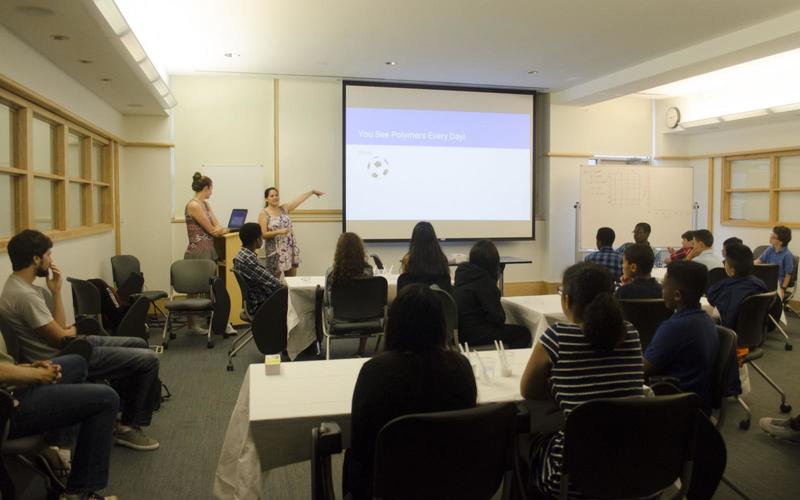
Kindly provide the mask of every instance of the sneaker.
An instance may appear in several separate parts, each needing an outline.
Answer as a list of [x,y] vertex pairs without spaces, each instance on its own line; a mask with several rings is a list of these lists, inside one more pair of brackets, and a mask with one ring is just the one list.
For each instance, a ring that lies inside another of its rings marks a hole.
[[118,430],[114,432],[114,436],[116,444],[142,451],[159,449],[159,442],[149,437],[139,428],[131,427],[128,431],[122,432]]
[[70,470],[69,462],[64,460],[56,447],[48,447],[43,450],[37,455],[36,460],[37,464],[45,471],[53,481],[57,482],[61,489],[65,488],[69,478]]
[[796,443],[800,443],[800,431],[793,429],[790,424],[790,419],[761,418],[759,424],[763,431],[775,438],[785,440]]
[[225,331],[224,336],[228,337],[229,336],[233,336],[238,335],[238,331],[233,327],[231,323],[228,323]]

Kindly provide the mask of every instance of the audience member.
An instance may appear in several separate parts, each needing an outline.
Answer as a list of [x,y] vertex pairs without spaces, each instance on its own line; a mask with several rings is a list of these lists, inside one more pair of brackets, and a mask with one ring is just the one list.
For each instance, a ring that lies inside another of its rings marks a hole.
[[602,227],[598,229],[596,236],[596,245],[598,250],[585,256],[584,261],[597,264],[607,268],[614,280],[619,281],[622,274],[622,258],[621,254],[614,250],[613,245],[615,238],[615,233],[613,229],[608,227]]
[[259,261],[255,252],[263,245],[262,232],[259,224],[251,222],[243,225],[239,231],[239,237],[242,243],[241,249],[233,259],[233,270],[247,283],[248,293],[246,298],[247,312],[251,317],[255,315],[262,304],[274,293],[283,286],[282,282],[267,270],[266,266]]
[[773,437],[795,443],[800,443],[800,415],[786,419],[774,418],[769,418],[765,417],[760,419],[759,424],[761,429]]
[[650,274],[654,264],[654,256],[652,248],[648,245],[642,244],[634,244],[627,247],[623,255],[623,270],[622,285],[616,291],[614,296],[618,299],[660,299],[662,295],[662,287]]
[[720,314],[721,324],[735,330],[741,303],[749,296],[769,291],[767,285],[760,279],[751,274],[753,266],[753,258],[751,250],[743,244],[731,244],[727,248],[724,266],[726,273],[729,277],[710,286],[706,293],[709,304],[715,307]]
[[722,256],[724,260],[727,254],[727,247],[728,247],[734,244],[743,244],[743,240],[741,238],[735,237],[731,237],[726,239],[723,243],[722,252]]
[[693,231],[690,230],[685,232],[681,236],[681,249],[676,250],[672,247],[666,247],[670,255],[663,260],[667,264],[674,261],[685,259],[693,247]]
[[[643,378],[641,348],[638,334],[633,326],[624,322],[620,308],[612,296],[613,282],[610,275],[603,267],[590,263],[578,263],[564,271],[561,307],[569,322],[556,324],[548,328],[536,344],[521,379],[521,395],[529,399],[545,399],[553,397],[567,419],[572,410],[581,403],[600,398],[638,396],[643,394]],[[531,447],[531,486],[538,490],[540,495],[549,498],[559,497],[564,436],[563,430],[554,434],[535,436]],[[571,488],[570,497],[581,495]]]
[[113,432],[119,404],[119,397],[112,388],[104,384],[84,384],[87,374],[87,362],[78,355],[65,355],[46,361],[16,365],[10,356],[0,352],[0,387],[11,391],[17,407],[11,414],[8,438],[13,439],[39,434],[55,432],[76,426],[77,435],[71,461],[71,470],[61,499],[70,500],[96,499],[117,500],[111,496],[102,497],[97,492],[105,488],[108,482],[109,462]]
[[[7,280],[0,296],[0,313],[7,321],[18,341],[21,361],[32,362],[50,359],[58,355],[61,348],[77,336],[76,325],[67,326],[61,293],[63,278],[61,271],[52,260],[52,240],[37,230],[24,230],[9,240],[7,249],[14,273]],[[142,338],[91,335],[83,337],[94,347],[88,369],[88,379],[108,379],[119,393],[121,401],[121,422],[115,433],[115,443],[139,450],[153,450],[159,447],[158,441],[147,436],[140,428],[150,424],[153,408],[153,395],[160,391],[158,358]],[[33,284],[37,277],[45,278],[46,289]]]
[[694,392],[699,396],[705,410],[710,412],[711,404],[711,387],[714,363],[719,347],[718,336],[713,319],[700,307],[700,300],[707,285],[707,271],[702,264],[690,261],[679,261],[669,264],[663,284],[663,297],[668,308],[675,310],[674,315],[660,325],[644,354],[644,362],[645,372],[648,376],[663,375],[676,378],[681,389],[688,392]]
[[620,254],[624,253],[625,249],[629,246],[635,243],[641,243],[649,245],[650,244],[648,240],[651,232],[651,227],[648,223],[644,222],[640,222],[635,225],[633,232],[634,242],[629,242],[625,243],[615,250]]
[[770,236],[770,245],[757,260],[756,263],[761,264],[778,264],[778,270],[779,293],[782,298],[791,281],[791,276],[794,271],[794,255],[788,250],[788,245],[792,238],[791,229],[785,226],[775,226]]
[[458,332],[460,341],[465,341],[474,345],[492,344],[496,339],[513,348],[530,347],[531,341],[530,331],[523,326],[505,324],[505,314],[500,301],[501,295],[497,285],[499,274],[499,254],[494,244],[488,240],[480,240],[470,249],[469,262],[460,264],[456,270],[454,294],[459,314]]
[[713,254],[713,245],[714,241],[713,234],[705,228],[700,230],[694,231],[693,235],[694,239],[694,245],[692,251],[688,254],[687,259],[704,265],[709,270],[723,267],[722,260]]
[[402,259],[402,272],[406,274],[411,282],[418,282],[430,285],[435,283],[448,292],[452,293],[448,260],[441,248],[433,226],[429,222],[421,221],[414,226],[408,252]]
[[[333,318],[333,312],[330,308],[332,304],[332,288],[334,283],[342,283],[357,277],[373,275],[373,267],[368,264],[366,252],[361,238],[357,234],[350,232],[345,232],[339,236],[335,252],[333,266],[326,271],[324,304],[328,311],[328,317]],[[361,337],[359,345],[358,354],[363,356],[365,350],[367,339]]]
[[384,425],[393,419],[407,414],[465,409],[475,406],[477,395],[475,379],[468,358],[446,348],[446,328],[442,309],[433,291],[423,284],[412,284],[402,289],[389,309],[386,333],[386,351],[366,362],[359,372],[352,400],[351,425],[351,447],[346,452],[343,477],[343,490],[357,500],[372,498],[373,469],[373,456],[378,433]]

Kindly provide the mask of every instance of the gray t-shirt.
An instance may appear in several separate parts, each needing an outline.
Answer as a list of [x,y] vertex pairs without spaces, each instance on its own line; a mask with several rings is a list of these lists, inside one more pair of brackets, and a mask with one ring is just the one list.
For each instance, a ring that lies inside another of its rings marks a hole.
[[54,320],[53,316],[54,302],[50,291],[39,286],[29,284],[24,280],[13,273],[6,282],[0,297],[0,314],[12,330],[10,334],[16,336],[18,342],[20,362],[30,362],[49,359],[58,355],[59,349],[50,345],[47,339],[36,331]]

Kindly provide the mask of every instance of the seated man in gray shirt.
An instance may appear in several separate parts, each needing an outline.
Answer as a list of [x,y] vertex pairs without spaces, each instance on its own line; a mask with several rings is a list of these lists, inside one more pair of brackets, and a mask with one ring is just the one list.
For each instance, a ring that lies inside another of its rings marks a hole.
[[[67,326],[61,294],[63,278],[61,271],[52,261],[52,240],[37,230],[24,230],[10,240],[7,249],[14,273],[7,280],[0,296],[0,313],[18,340],[21,362],[33,362],[50,359],[58,355],[62,347],[77,335],[75,324]],[[84,338],[94,347],[88,368],[89,379],[108,379],[120,395],[122,415],[120,424],[114,434],[116,443],[136,450],[153,450],[159,447],[158,441],[147,436],[140,428],[150,424],[153,408],[151,395],[160,390],[158,377],[159,360],[143,339],[130,337],[90,336]],[[45,278],[46,288],[34,285],[35,278]]]
[[687,259],[705,265],[708,270],[716,268],[723,268],[722,260],[713,254],[713,250],[714,238],[712,233],[706,229],[702,229],[693,232],[694,244],[692,251],[688,254]]

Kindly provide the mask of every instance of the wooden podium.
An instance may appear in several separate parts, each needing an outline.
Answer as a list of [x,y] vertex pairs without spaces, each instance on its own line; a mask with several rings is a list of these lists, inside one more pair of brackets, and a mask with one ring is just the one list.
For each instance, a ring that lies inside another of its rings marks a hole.
[[241,242],[238,233],[228,233],[222,236],[214,238],[214,242],[215,248],[219,257],[218,264],[218,275],[224,279],[226,289],[230,297],[231,307],[229,318],[229,322],[234,325],[240,325],[244,323],[240,318],[240,314],[243,306],[242,295],[235,276],[232,271],[233,267],[233,259],[241,248]]

